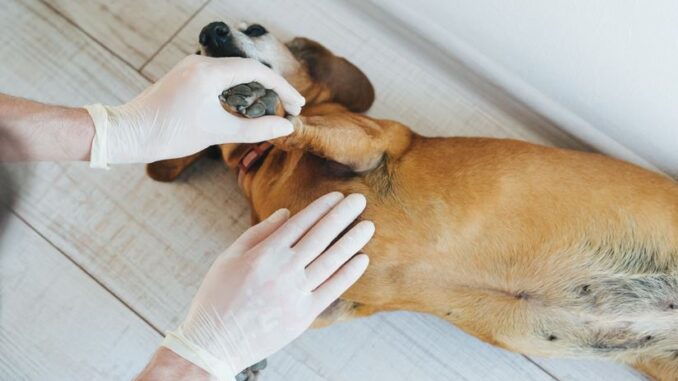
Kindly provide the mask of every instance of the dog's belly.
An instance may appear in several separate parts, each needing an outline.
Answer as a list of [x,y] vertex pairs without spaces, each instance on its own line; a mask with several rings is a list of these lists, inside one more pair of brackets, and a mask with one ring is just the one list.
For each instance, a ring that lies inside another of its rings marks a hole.
[[439,171],[422,171],[422,159],[429,167],[432,154],[414,147],[410,157],[405,157],[397,169],[391,195],[364,185],[371,179],[363,179],[362,188],[352,184],[345,187],[345,191],[360,190],[368,194],[369,207],[362,217],[376,222],[377,234],[364,251],[371,256],[371,265],[362,279],[344,296],[345,300],[360,303],[353,309],[359,314],[382,310],[403,309],[433,313],[492,343],[525,353],[546,355],[593,356],[629,358],[648,352],[675,356],[678,346],[678,187],[671,180],[630,165],[592,155],[549,150],[530,146],[526,152],[511,146],[514,155],[483,157],[483,153],[501,151],[498,147],[473,150],[474,162],[486,159],[485,165],[454,166],[455,154],[439,165]]

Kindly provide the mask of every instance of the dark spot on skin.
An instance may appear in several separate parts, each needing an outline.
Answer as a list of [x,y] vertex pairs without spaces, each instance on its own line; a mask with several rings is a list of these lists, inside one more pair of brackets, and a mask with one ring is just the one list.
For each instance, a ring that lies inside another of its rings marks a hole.
[[527,300],[529,298],[529,294],[523,291],[519,292],[520,293],[515,294],[516,299],[521,300]]
[[448,312],[444,315],[446,316],[450,316],[452,313],[453,312]]
[[547,339],[549,340],[547,341],[556,341],[558,338],[554,335],[549,335]]
[[622,344],[611,344],[607,343],[600,341],[602,342],[597,342],[593,343],[590,347],[595,350],[602,353],[623,352],[635,346]]
[[586,285],[581,286],[580,291],[579,290],[580,295],[584,296],[585,295],[589,295],[591,292],[590,285],[586,284]]
[[662,340],[661,337],[657,337],[653,335],[648,335],[636,337],[632,331],[621,329],[617,329],[613,330],[606,330],[594,333],[591,337],[587,338],[590,340],[587,344],[589,347],[601,353],[606,353],[623,352],[632,349],[648,348],[655,345]]

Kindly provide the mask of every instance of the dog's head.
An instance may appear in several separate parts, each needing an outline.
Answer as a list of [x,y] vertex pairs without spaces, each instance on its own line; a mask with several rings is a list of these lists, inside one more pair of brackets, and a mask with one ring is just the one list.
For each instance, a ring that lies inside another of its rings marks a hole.
[[304,38],[296,38],[286,43],[280,41],[264,27],[258,24],[243,25],[239,28],[233,28],[222,22],[213,22],[203,28],[199,36],[202,54],[213,57],[239,57],[256,59],[284,77],[306,98],[307,106],[331,102],[341,104],[351,111],[356,112],[366,111],[374,101],[374,89],[365,74],[347,60],[334,54],[317,42]]

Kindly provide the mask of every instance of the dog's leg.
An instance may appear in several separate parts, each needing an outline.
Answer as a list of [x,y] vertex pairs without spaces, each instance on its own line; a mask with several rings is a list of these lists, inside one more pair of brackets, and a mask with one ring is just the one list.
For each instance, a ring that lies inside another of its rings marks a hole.
[[146,166],[146,171],[149,176],[156,181],[167,182],[173,181],[175,179],[188,167],[205,154],[210,149],[206,149],[192,155],[180,158],[163,160],[151,163]]
[[312,328],[322,328],[338,322],[347,321],[356,318],[368,316],[384,310],[343,299],[337,299],[318,316],[312,324]]
[[384,158],[398,159],[411,143],[412,134],[410,130],[397,122],[376,120],[362,115],[347,113],[338,113],[329,115],[317,116],[304,116],[288,118],[293,122],[295,132],[291,135],[273,140],[272,143],[283,150],[304,150],[345,165],[349,167],[356,172],[364,172],[376,168]]
[[[396,122],[376,120],[363,115],[347,112],[345,108],[331,105],[321,105],[308,112],[304,116],[288,117],[293,124],[295,131],[291,135],[272,140],[273,144],[284,150],[304,150],[345,165],[357,172],[364,172],[375,168],[385,157],[397,158],[409,147],[413,134],[407,127]],[[223,92],[221,99],[225,107],[232,112],[250,118],[266,115],[282,115],[284,111],[276,94],[270,90],[265,89],[257,83],[251,83],[236,86]],[[315,112],[323,114],[318,116],[310,115]],[[320,112],[331,110],[335,113]]]

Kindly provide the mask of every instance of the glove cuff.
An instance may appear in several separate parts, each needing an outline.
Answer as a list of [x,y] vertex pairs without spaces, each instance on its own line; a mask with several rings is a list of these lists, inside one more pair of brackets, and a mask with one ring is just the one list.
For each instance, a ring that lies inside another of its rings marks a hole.
[[90,158],[90,168],[97,168],[110,169],[108,165],[108,154],[107,137],[109,122],[108,113],[104,105],[99,104],[85,105],[84,107],[92,118],[95,128],[95,132],[91,147]]
[[208,352],[192,343],[184,337],[181,326],[175,332],[168,331],[161,345],[171,350],[180,356],[198,366],[216,378],[220,381],[234,381],[236,374],[231,365],[224,361],[218,359]]

